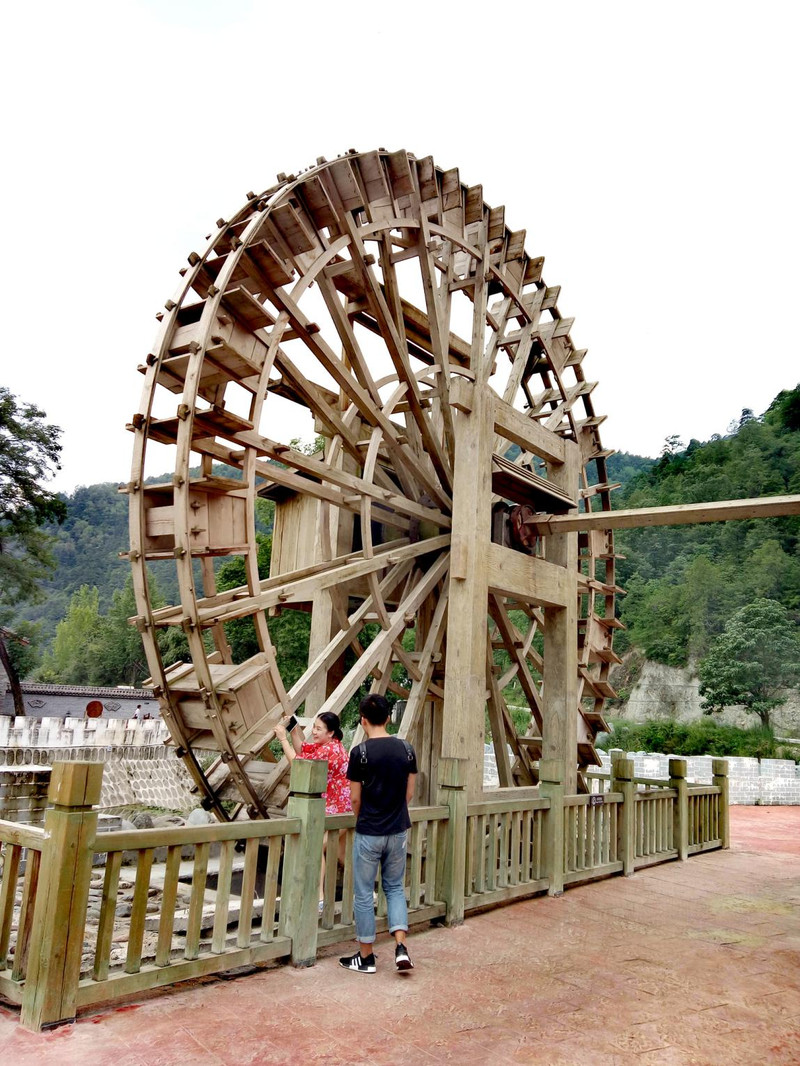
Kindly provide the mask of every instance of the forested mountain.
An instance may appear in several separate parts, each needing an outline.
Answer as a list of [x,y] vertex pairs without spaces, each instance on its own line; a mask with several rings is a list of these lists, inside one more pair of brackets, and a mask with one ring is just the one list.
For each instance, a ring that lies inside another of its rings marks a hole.
[[[796,621],[800,616],[800,517],[775,518],[620,531],[616,540],[618,551],[627,558],[619,564],[618,581],[628,592],[621,605],[621,617],[628,627],[615,645],[620,650],[635,644],[651,659],[678,666],[706,654],[730,617],[740,608],[760,597],[779,601]],[[702,443],[693,439],[686,447],[671,437],[659,461],[632,478],[614,496],[614,507],[640,507],[800,493],[800,386],[779,394],[761,418],[746,409],[730,434]]]
[[[618,552],[627,557],[618,566],[618,583],[629,591],[621,600],[621,617],[629,629],[618,634],[616,647],[621,652],[635,644],[651,659],[677,665],[704,654],[734,612],[760,596],[780,601],[796,621],[800,616],[800,518],[778,518],[703,525],[623,531],[617,534]],[[662,505],[800,492],[800,387],[781,393],[761,418],[746,410],[727,436],[687,444],[670,437],[659,460],[619,452],[608,460],[608,478],[623,485],[612,497],[615,508]],[[89,609],[113,620],[133,611],[125,587],[130,565],[117,554],[126,549],[128,538],[127,498],[112,483],[80,487],[64,498],[68,515],[63,525],[51,527],[57,569],[45,588],[47,598],[42,604],[17,610],[17,622],[25,619],[40,622],[40,647],[51,646],[58,623],[66,617],[74,596],[76,611]],[[168,562],[156,576],[161,600],[175,603],[174,569]],[[269,532],[271,515],[261,514],[261,531]]]
[[119,553],[128,549],[128,497],[120,494],[116,484],[102,483],[78,488],[70,495],[61,495],[67,506],[67,515],[62,525],[54,525],[46,527],[53,537],[52,551],[57,564],[51,580],[41,583],[47,597],[42,603],[18,608],[18,617],[41,623],[41,640],[46,644],[53,638],[57,623],[66,615],[71,597],[83,585],[97,588],[101,612],[109,608],[115,591],[122,589],[130,570],[127,560],[119,558]]

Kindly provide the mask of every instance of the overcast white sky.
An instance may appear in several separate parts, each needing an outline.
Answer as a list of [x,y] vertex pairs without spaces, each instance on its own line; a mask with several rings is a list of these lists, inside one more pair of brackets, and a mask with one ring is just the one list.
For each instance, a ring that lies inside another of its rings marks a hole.
[[489,204],[505,203],[508,224],[528,231],[527,251],[546,256],[544,280],[561,285],[560,312],[577,318],[571,336],[590,351],[585,363],[608,447],[656,456],[668,434],[708,439],[749,406],[760,414],[779,390],[797,385],[800,216],[798,205],[798,6],[781,0],[674,0],[670,3],[493,0],[483,5],[408,1],[284,5],[260,0],[47,0],[4,7],[1,79],[6,110],[2,175],[4,340],[0,381],[63,428],[63,467],[56,488],[129,479],[131,439],[123,427],[138,406],[142,378],[135,371],[153,342],[156,312],[172,294],[189,251],[200,250],[216,218],[234,213],[248,191],[269,187],[279,171],[292,172],[350,149],[405,148],[482,185]]

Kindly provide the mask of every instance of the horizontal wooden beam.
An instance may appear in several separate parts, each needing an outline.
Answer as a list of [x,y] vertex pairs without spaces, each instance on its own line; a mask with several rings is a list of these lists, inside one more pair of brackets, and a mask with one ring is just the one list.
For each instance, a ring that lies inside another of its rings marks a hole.
[[497,396],[494,397],[493,412],[494,426],[497,433],[516,444],[525,451],[530,452],[552,462],[560,464],[565,462],[567,443],[564,439],[545,429],[531,418]]
[[[491,417],[495,432],[507,440],[517,444],[523,451],[530,452],[552,463],[561,464],[565,462],[568,447],[575,447],[574,443],[568,441],[545,429],[530,417],[519,411],[494,393],[491,389],[487,389],[491,397]],[[461,411],[472,411],[474,383],[464,378],[456,378],[450,384],[450,404]]]
[[635,528],[700,523],[793,515],[800,515],[800,495],[792,495],[703,503],[563,515],[542,515],[536,523],[539,531],[543,535],[576,531]]
[[490,591],[538,605],[564,607],[569,602],[569,598],[577,595],[577,574],[538,557],[533,557],[490,542],[487,546],[488,566],[488,586]]

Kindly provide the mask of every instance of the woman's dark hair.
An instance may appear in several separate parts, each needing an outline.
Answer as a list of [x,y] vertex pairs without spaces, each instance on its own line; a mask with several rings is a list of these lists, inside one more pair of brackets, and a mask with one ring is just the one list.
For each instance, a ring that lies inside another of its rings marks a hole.
[[340,719],[336,713],[332,712],[322,712],[316,716],[334,736],[338,740],[342,741],[343,735]]

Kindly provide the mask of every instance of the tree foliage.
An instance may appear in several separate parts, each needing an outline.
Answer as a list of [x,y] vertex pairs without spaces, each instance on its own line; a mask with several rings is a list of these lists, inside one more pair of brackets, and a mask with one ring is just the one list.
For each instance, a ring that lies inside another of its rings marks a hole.
[[[621,618],[628,628],[614,644],[619,652],[634,644],[651,659],[676,666],[705,656],[733,613],[755,599],[765,597],[779,601],[794,618],[800,617],[800,517],[778,518],[628,530],[617,533],[616,544],[621,556],[616,581],[630,592],[621,605]],[[780,393],[760,418],[745,408],[727,437],[715,436],[705,444],[693,439],[684,449],[675,438],[668,438],[660,460],[635,474],[614,497],[614,506],[635,508],[784,494],[800,494],[800,386]]]
[[44,422],[46,414],[33,405],[20,402],[7,388],[0,386],[0,605],[13,605],[24,599],[31,600],[39,596],[38,581],[52,566],[48,535],[41,528],[48,522],[62,522],[67,514],[64,500],[42,486],[59,466],[61,429]]
[[734,614],[712,646],[710,652],[699,664],[700,692],[705,713],[711,714],[732,705],[742,705],[747,711],[757,715],[765,727],[769,727],[771,711],[786,701],[782,691],[800,683],[800,631],[779,602],[767,599],[758,599],[742,608]]

